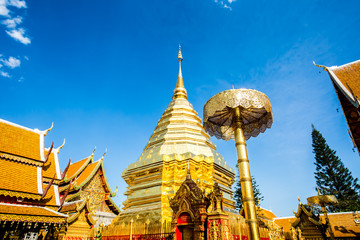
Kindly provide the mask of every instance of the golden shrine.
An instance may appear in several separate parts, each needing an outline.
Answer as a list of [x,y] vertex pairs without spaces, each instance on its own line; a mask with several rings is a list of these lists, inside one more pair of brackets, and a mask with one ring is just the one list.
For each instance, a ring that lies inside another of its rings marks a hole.
[[15,239],[19,238],[28,239],[36,239],[40,236],[44,238],[54,238],[58,236],[60,228],[66,224],[67,215],[57,212],[58,208],[62,205],[63,201],[59,195],[58,187],[64,173],[61,173],[58,158],[59,150],[63,147],[53,148],[53,144],[49,149],[44,147],[45,137],[52,127],[47,130],[30,129],[4,120],[0,119],[0,186],[0,239]]
[[279,226],[281,226],[285,239],[302,240],[309,240],[332,239],[330,238],[339,239],[359,239],[360,235],[360,228],[356,218],[356,213],[352,212],[342,212],[334,213],[322,214],[315,213],[313,208],[309,205],[301,203],[299,198],[298,210],[293,212],[295,216],[274,218],[274,222]]
[[[172,199],[186,178],[188,166],[196,184],[206,194],[210,194],[216,182],[223,193],[223,201],[224,211],[236,213],[235,204],[232,198],[233,192],[231,187],[235,180],[235,172],[216,150],[216,146],[211,142],[210,137],[205,131],[197,113],[187,99],[187,92],[184,85],[181,68],[182,55],[179,47],[178,57],[179,65],[179,72],[176,85],[172,99],[159,121],[143,152],[137,161],[129,165],[121,175],[128,185],[126,193],[127,198],[124,203],[124,209],[114,221],[114,225],[124,228],[130,224],[132,218],[135,225],[139,225],[140,232],[170,232],[173,213],[168,199]],[[152,228],[148,228],[150,224]]]
[[65,202],[60,211],[61,212],[69,215],[67,222],[66,228],[62,234],[65,239],[74,239],[74,237],[87,237],[94,234],[93,231],[100,226],[108,226],[119,212],[118,208],[111,198],[115,196],[117,190],[113,193],[108,183],[104,169],[103,161],[105,154],[97,161],[93,159],[95,149],[92,154],[84,159],[69,165],[68,170],[64,178],[60,183],[60,187],[59,191],[61,196],[65,198]]

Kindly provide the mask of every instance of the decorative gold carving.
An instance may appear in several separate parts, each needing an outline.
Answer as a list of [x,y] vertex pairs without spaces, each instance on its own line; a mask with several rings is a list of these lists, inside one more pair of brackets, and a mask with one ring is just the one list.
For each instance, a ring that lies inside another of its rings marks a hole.
[[32,159],[24,158],[26,157],[17,156],[10,154],[2,152],[0,152],[0,158],[2,158],[7,159],[24,163],[36,166],[41,167],[44,165],[44,162]]
[[37,216],[20,215],[6,214],[1,214],[0,217],[1,221],[11,221],[18,222],[16,221],[23,222],[40,222],[55,223],[60,224],[65,222],[65,218],[63,217],[55,217]]
[[6,190],[0,190],[0,195],[8,196],[12,197],[25,198],[30,199],[39,200],[41,199],[41,195],[39,193],[39,195],[28,193],[18,192]]
[[107,193],[105,191],[101,181],[101,177],[97,173],[83,190],[80,195],[80,198],[83,199],[89,197],[89,204],[93,210],[98,211],[100,211],[112,213],[112,212],[109,208],[105,202],[106,197]]

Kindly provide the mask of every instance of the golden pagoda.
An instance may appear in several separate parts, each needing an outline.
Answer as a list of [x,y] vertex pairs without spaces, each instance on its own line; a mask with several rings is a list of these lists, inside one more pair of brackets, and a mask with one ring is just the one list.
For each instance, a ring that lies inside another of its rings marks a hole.
[[224,199],[224,210],[228,212],[235,212],[235,204],[232,198],[233,192],[231,187],[235,180],[235,172],[216,150],[216,146],[211,142],[210,137],[205,131],[200,118],[187,98],[187,92],[185,88],[181,69],[182,55],[180,47],[178,54],[179,72],[172,100],[161,117],[152,135],[138,160],[127,167],[121,175],[128,185],[123,210],[114,221],[114,225],[121,225],[123,229],[133,220],[135,233],[138,225],[139,232],[168,232],[170,227],[173,213],[170,207],[169,201],[175,194],[186,178],[188,167],[190,170],[192,178],[203,192],[209,194],[216,182],[223,193]]

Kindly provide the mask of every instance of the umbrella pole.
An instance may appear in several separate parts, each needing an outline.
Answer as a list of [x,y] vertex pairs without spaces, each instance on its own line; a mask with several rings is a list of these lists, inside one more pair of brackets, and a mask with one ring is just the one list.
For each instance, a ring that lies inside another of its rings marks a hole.
[[331,240],[332,240],[336,239],[334,238],[334,234],[331,227],[329,218],[327,212],[327,210],[325,204],[320,204],[321,207],[324,214],[324,215],[326,222],[330,237]]
[[248,157],[247,152],[245,139],[244,134],[242,127],[240,108],[238,107],[234,109],[235,114],[234,115],[235,119],[234,123],[235,139],[235,144],[237,152],[239,173],[241,186],[243,206],[245,212],[245,216],[249,229],[250,240],[260,240],[260,236],[259,229],[256,212],[255,201],[253,190]]

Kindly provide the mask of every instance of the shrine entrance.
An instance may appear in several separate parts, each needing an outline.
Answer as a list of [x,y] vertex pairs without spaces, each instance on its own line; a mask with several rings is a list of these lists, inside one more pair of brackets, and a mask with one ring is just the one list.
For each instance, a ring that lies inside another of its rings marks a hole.
[[194,240],[194,225],[192,220],[190,214],[186,213],[181,213],[177,220],[176,235],[176,240]]

